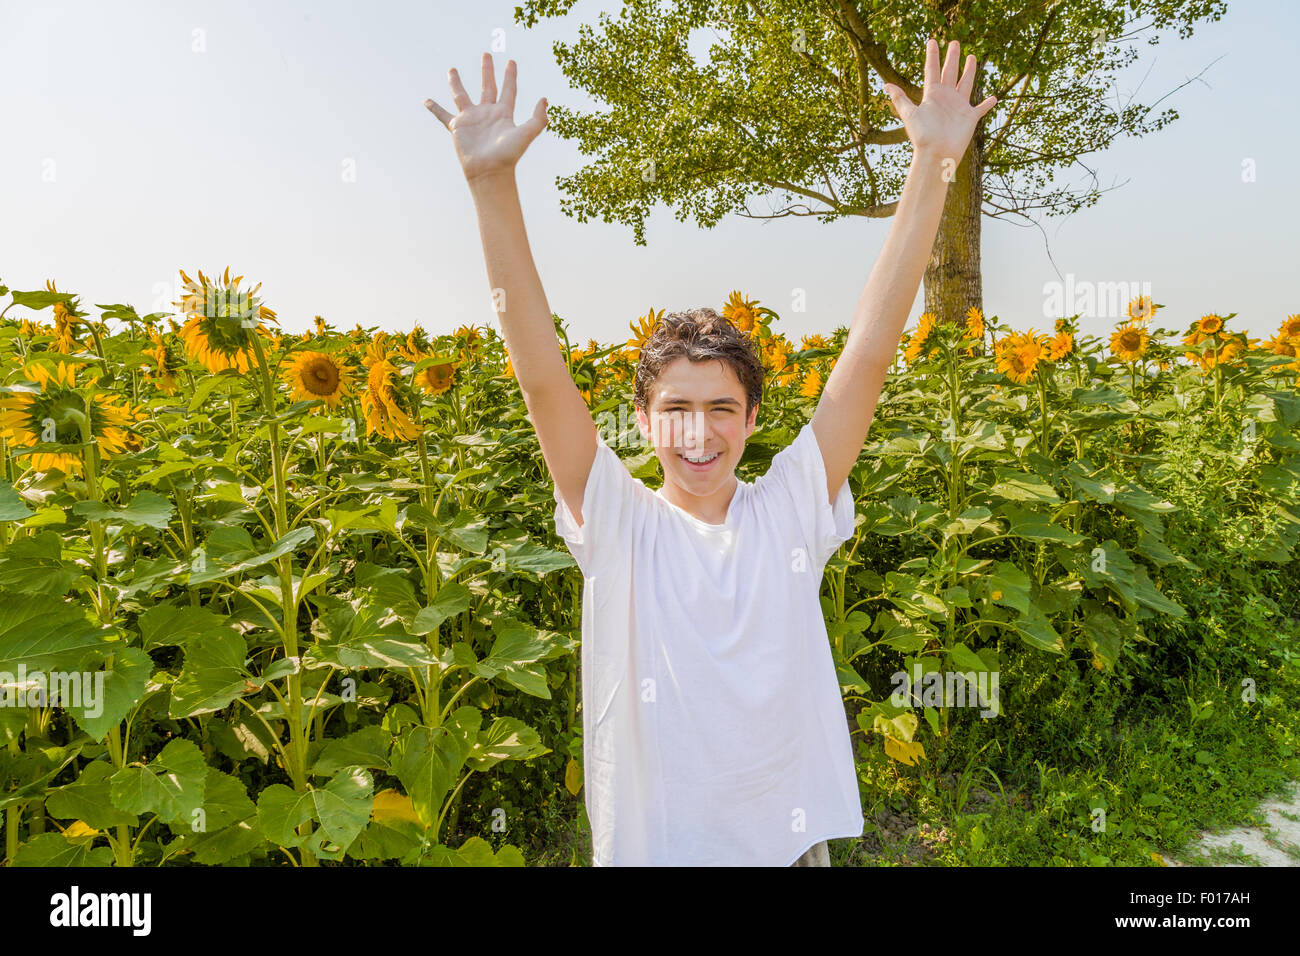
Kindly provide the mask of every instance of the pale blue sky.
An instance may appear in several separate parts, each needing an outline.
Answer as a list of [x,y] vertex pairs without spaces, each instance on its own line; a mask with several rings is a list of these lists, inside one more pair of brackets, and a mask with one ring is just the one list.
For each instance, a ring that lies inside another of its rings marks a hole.
[[[169,309],[178,269],[233,270],[249,277],[289,330],[304,330],[318,312],[336,326],[373,325],[404,332],[415,322],[436,333],[467,323],[495,325],[473,208],[447,132],[420,104],[429,95],[451,108],[445,71],[456,65],[477,100],[479,56],[500,37],[499,70],[514,57],[521,79],[515,119],[522,122],[542,95],[554,104],[591,105],[559,73],[550,46],[616,3],[579,2],[572,15],[525,30],[513,25],[514,0],[467,3],[137,2],[9,3],[0,32],[0,114],[5,126],[0,158],[0,279],[15,289],[37,289],[51,276],[89,303],[129,302],[146,311]],[[1088,157],[1104,185],[1128,182],[1074,217],[1043,221],[1044,231],[984,219],[984,309],[1019,327],[1044,327],[1044,283],[1072,274],[1075,282],[1149,282],[1164,325],[1182,326],[1205,312],[1240,312],[1238,326],[1268,336],[1288,313],[1300,312],[1296,96],[1297,5],[1283,0],[1234,0],[1219,23],[1201,24],[1190,41],[1167,35],[1124,80],[1148,103],[1216,61],[1204,75],[1163,102],[1183,115],[1165,130]],[[890,221],[728,220],[707,231],[659,206],[648,223],[649,247],[637,247],[625,226],[572,220],[561,213],[555,180],[584,164],[574,145],[544,131],[518,169],[527,227],[549,303],[580,340],[616,341],[648,309],[719,306],[737,288],[782,313],[781,327],[791,338],[847,324]],[[807,312],[789,310],[794,288],[806,289]],[[1084,319],[1084,332],[1109,330],[1111,319]],[[1245,159],[1254,160],[1255,182],[1241,181]]]

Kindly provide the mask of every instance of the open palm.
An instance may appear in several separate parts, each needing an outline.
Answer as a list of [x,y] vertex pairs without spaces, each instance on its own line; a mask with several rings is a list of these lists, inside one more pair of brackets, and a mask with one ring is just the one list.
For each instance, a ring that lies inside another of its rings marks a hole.
[[975,55],[969,55],[959,79],[957,75],[961,45],[955,40],[950,42],[941,73],[939,67],[939,42],[932,38],[927,42],[922,103],[915,105],[901,88],[886,82],[885,90],[901,120],[914,148],[959,161],[964,153],[978,123],[997,102],[996,96],[990,96],[973,107],[970,100],[977,68]]
[[429,98],[424,104],[452,133],[456,151],[467,179],[471,181],[478,177],[513,168],[527,147],[546,125],[546,99],[540,99],[531,118],[516,126],[513,117],[516,95],[516,63],[512,60],[507,61],[500,98],[496,86],[494,65],[490,53],[484,52],[482,60],[482,95],[478,105],[472,102],[455,69],[449,70],[448,77],[458,114],[454,115]]

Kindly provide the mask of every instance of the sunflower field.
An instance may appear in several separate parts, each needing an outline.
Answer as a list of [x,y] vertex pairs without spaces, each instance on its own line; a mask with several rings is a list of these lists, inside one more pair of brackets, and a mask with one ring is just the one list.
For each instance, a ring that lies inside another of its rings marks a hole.
[[[318,315],[308,332],[287,334],[257,292],[229,272],[184,281],[176,312],[140,315],[127,304],[96,305],[92,316],[70,292],[0,288],[0,770],[5,862],[14,866],[251,865],[520,865],[581,859],[572,824],[583,819],[578,659],[582,578],[554,532],[552,486],[499,334],[472,326],[441,335],[335,328]],[[1262,343],[1230,327],[1236,315],[1208,315],[1160,329],[1157,304],[1140,298],[1108,339],[1081,337],[1076,316],[1059,318],[1052,333],[1011,330],[973,307],[960,327],[924,315],[903,342],[851,483],[857,532],[827,564],[822,602],[868,804],[884,793],[920,795],[975,767],[1029,791],[1040,839],[1064,862],[1141,862],[1175,836],[1163,798],[1110,794],[1110,825],[1130,841],[1120,850],[1090,848],[1087,821],[1098,794],[1042,781],[1095,765],[1153,715],[1185,711],[1186,755],[1215,787],[1234,748],[1294,757],[1300,584],[1295,556],[1300,534],[1300,314]],[[756,341],[770,375],[739,477],[753,481],[810,417],[847,332],[803,337],[797,346],[776,329],[779,314],[735,292],[722,311]],[[658,484],[658,460],[639,440],[630,394],[639,348],[664,312],[649,311],[622,342],[575,347],[557,318],[557,341],[605,439],[638,478]],[[891,697],[892,675],[955,672],[1000,675],[995,719],[949,701]],[[987,819],[962,830],[953,862],[979,862],[990,842]]]

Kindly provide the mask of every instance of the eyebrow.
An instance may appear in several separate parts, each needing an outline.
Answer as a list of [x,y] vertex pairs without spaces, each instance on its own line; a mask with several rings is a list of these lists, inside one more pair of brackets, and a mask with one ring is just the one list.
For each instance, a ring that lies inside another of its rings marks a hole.
[[[689,401],[681,397],[674,396],[661,400],[660,406],[665,407],[673,405],[690,405]],[[724,397],[710,400],[707,404],[714,405],[732,405],[738,407],[742,404],[733,397]]]

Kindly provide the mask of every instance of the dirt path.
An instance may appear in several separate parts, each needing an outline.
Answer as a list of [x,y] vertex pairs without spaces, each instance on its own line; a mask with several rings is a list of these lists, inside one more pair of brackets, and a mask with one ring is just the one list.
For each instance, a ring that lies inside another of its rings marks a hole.
[[1279,794],[1261,804],[1255,811],[1261,818],[1260,826],[1240,827],[1217,834],[1204,832],[1175,857],[1162,855],[1165,864],[1171,866],[1300,866],[1300,785],[1293,781]]

